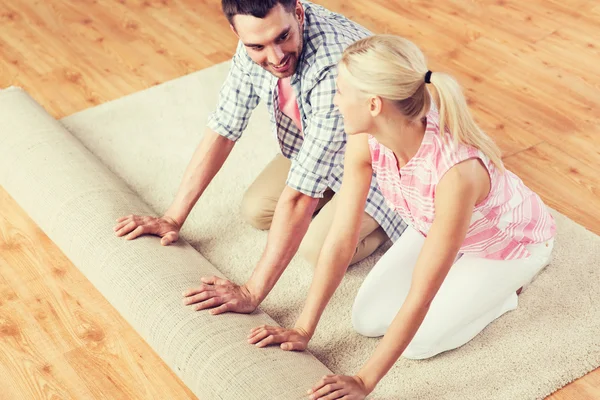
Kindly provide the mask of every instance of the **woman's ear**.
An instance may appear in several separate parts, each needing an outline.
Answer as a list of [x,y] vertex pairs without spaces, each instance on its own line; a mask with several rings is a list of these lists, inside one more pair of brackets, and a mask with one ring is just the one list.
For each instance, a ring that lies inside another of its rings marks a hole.
[[381,97],[377,96],[371,96],[368,101],[369,111],[371,113],[372,117],[376,117],[381,114],[383,107],[383,101]]

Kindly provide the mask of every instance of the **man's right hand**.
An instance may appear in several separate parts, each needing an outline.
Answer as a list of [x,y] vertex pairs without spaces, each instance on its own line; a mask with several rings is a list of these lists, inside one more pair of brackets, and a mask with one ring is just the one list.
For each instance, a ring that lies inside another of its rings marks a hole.
[[207,309],[211,309],[210,314],[215,315],[229,312],[250,314],[255,311],[260,302],[251,292],[249,288],[245,285],[238,285],[226,279],[220,278],[216,276],[210,277],[201,277],[202,284],[195,288],[187,290],[183,295],[185,298],[183,301],[184,305],[193,305],[196,311]]
[[114,228],[115,233],[119,237],[126,235],[126,240],[131,240],[146,234],[155,235],[161,237],[161,245],[168,245],[178,240],[179,236],[180,226],[174,219],[165,216],[160,218],[148,216],[131,215],[117,219],[117,224]]

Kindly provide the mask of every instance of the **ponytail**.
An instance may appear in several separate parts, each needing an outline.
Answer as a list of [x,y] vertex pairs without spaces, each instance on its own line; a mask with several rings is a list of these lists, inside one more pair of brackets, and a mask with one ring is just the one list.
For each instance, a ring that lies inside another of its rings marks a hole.
[[498,169],[504,170],[500,150],[492,139],[480,129],[474,120],[468,108],[467,102],[457,81],[449,75],[444,73],[435,72],[431,75],[430,80],[437,93],[437,100],[440,118],[440,131],[445,135],[447,126],[455,143],[460,142],[474,147],[482,151]]
[[504,170],[500,150],[491,138],[479,128],[472,117],[461,89],[456,80],[447,74],[436,72],[432,73],[428,71],[425,57],[419,48],[409,40],[395,35],[374,35],[355,42],[346,49],[341,61],[350,74],[352,84],[362,92],[376,95],[395,102],[405,117],[412,120],[422,117],[428,112],[431,102],[431,96],[426,83],[431,83],[436,90],[440,119],[440,126],[442,135],[446,134],[446,126],[451,133],[453,140],[472,146],[483,152],[498,169]]

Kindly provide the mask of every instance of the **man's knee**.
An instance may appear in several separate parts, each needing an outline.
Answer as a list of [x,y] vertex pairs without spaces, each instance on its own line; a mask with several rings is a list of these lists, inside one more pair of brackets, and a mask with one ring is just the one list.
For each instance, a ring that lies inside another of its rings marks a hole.
[[[316,267],[322,249],[329,230],[322,231],[323,226],[311,225],[300,246],[298,251],[301,257]],[[372,254],[387,238],[386,233],[382,230],[377,230],[359,242],[351,259],[349,265],[352,265],[362,260]]]
[[309,230],[303,239],[298,250],[299,255],[305,260],[309,262],[313,267],[317,267],[318,260],[323,244],[323,240],[319,237],[311,232],[310,228]]
[[350,262],[350,266],[361,261],[371,255],[382,245],[388,240],[388,237],[384,230],[380,227],[378,227],[358,243],[355,253],[353,257]]
[[241,205],[241,210],[240,210],[242,218],[253,227],[260,230],[268,230],[270,228],[274,213],[274,208],[269,200],[263,197],[253,195],[247,192],[244,196]]

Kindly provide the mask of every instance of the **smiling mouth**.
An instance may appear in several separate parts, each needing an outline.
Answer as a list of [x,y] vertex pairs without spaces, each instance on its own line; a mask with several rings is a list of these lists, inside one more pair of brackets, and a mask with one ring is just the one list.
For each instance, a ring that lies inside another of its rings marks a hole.
[[277,65],[273,65],[273,68],[277,70],[285,69],[288,65],[290,60],[291,60],[291,56],[287,56],[283,61],[281,64]]

